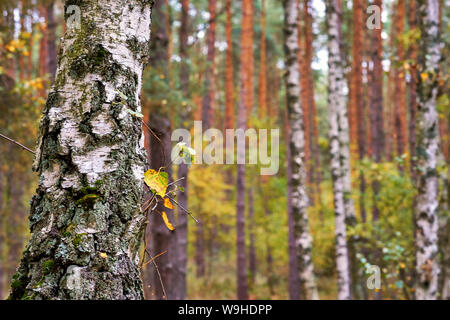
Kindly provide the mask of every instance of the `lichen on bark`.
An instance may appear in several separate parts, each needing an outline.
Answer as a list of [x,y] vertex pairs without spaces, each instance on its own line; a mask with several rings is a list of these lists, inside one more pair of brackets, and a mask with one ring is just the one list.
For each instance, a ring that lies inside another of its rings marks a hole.
[[55,81],[50,91],[40,124],[40,133],[34,168],[39,174],[39,186],[31,202],[30,229],[32,236],[25,250],[19,267],[12,281],[10,299],[143,299],[143,292],[137,262],[137,250],[145,216],[140,208],[145,158],[141,120],[129,113],[127,109],[140,112],[140,93],[144,66],[148,58],[152,1],[135,0],[66,1],[65,6],[78,5],[81,13],[81,25],[79,29],[69,26],[61,43],[61,49]]

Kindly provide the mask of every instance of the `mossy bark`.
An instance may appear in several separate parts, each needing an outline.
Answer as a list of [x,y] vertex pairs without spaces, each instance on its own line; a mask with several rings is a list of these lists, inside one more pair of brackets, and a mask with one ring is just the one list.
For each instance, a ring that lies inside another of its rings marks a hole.
[[143,68],[148,58],[152,0],[92,0],[80,1],[66,0],[65,7],[76,5],[81,9],[81,27],[68,25],[62,41],[55,81],[50,91],[40,124],[40,133],[34,168],[39,174],[39,186],[31,202],[30,227],[32,237],[25,250],[19,267],[12,281],[10,299],[143,299],[143,292],[137,263],[138,259],[137,250],[145,217],[140,208],[145,157],[141,120],[126,110],[140,111],[140,94]]

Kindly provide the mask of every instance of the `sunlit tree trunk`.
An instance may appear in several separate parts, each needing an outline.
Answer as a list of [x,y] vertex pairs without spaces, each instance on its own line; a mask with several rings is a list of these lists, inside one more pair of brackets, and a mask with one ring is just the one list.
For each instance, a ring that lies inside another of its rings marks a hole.
[[440,45],[440,34],[438,25],[439,17],[438,0],[421,0],[418,7],[419,11],[419,20],[421,35],[418,70],[419,74],[418,81],[417,148],[417,165],[418,193],[416,203],[416,271],[417,275],[416,284],[416,298],[420,300],[427,299],[436,299],[438,292],[438,276],[439,272],[438,259],[438,195],[439,189],[437,173],[436,169],[440,151],[438,125],[438,116],[436,108],[436,100],[438,92],[438,86],[439,62],[441,58]]
[[300,282],[305,299],[318,299],[318,294],[316,286],[311,253],[312,243],[312,238],[309,232],[308,218],[306,210],[308,202],[305,183],[306,176],[304,162],[304,151],[305,139],[302,110],[300,103],[299,67],[297,54],[298,50],[298,13],[296,0],[284,0],[284,39],[286,73],[285,76],[287,106],[289,114],[290,130],[290,141],[292,176],[290,182],[292,189],[292,206],[295,229],[295,241],[297,249],[297,254]]
[[[10,299],[142,299],[143,293],[137,262],[140,235],[145,218],[140,209],[140,205],[145,158],[142,139],[141,120],[126,111],[124,107],[140,112],[140,93],[143,69],[149,49],[151,3],[146,1],[126,0],[108,1],[107,0],[76,2],[82,11],[81,29],[68,28],[63,41],[55,81],[48,98],[40,125],[40,136],[34,166],[39,175],[39,186],[31,204],[30,227],[32,237],[23,254],[20,265],[11,283]],[[73,1],[66,1],[66,6],[71,5]],[[128,97],[125,102],[121,95]]]

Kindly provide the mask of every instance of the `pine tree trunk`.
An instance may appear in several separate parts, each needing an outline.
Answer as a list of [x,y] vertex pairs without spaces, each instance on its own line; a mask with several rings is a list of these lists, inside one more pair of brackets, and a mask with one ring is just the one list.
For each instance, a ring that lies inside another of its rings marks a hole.
[[[371,30],[371,34],[370,56],[372,64],[372,69],[369,71],[371,76],[371,81],[369,85],[369,98],[369,108],[371,140],[371,156],[376,163],[380,163],[382,161],[384,150],[384,130],[383,107],[383,79],[382,56],[382,40],[381,35],[382,31],[382,27]],[[372,209],[372,216],[374,221],[378,220],[379,214],[379,210],[376,199],[380,189],[380,182],[377,180],[373,180],[372,185],[374,203]],[[382,5],[382,0],[376,0],[372,3],[381,9]]]
[[440,34],[438,24],[439,18],[438,0],[420,0],[419,5],[419,19],[421,34],[419,61],[418,93],[417,136],[417,165],[418,191],[416,209],[416,271],[417,275],[415,292],[417,300],[430,299],[436,299],[438,292],[438,276],[439,272],[438,259],[438,196],[439,188],[436,168],[440,149],[439,145],[438,116],[436,109],[436,99],[438,91],[438,80],[436,76],[439,72],[439,62],[441,58],[440,45]]
[[232,4],[231,0],[226,0],[226,28],[226,44],[227,42],[225,69],[225,129],[229,129],[234,128],[234,104],[233,65],[233,55],[232,32]]
[[[40,135],[34,168],[39,173],[39,186],[31,204],[30,227],[32,237],[24,252],[20,265],[12,281],[10,299],[142,299],[143,293],[137,265],[139,240],[145,218],[140,209],[140,205],[145,158],[140,120],[124,110],[126,104],[129,109],[140,111],[140,93],[144,63],[147,59],[148,51],[151,3],[134,0],[119,0],[113,2],[101,0],[77,2],[82,12],[81,29],[68,28],[63,41],[55,82],[50,92],[40,125]],[[120,95],[126,95],[127,101],[123,101]],[[66,5],[71,5],[73,1],[66,1]]]
[[[241,48],[241,71],[240,75],[241,83],[240,99],[238,115],[238,129],[246,130],[247,124],[247,111],[251,109],[248,96],[253,89],[250,83],[249,79],[252,75],[249,65],[249,60],[252,55],[251,37],[253,28],[251,15],[252,11],[252,0],[243,0],[242,15]],[[237,242],[237,299],[248,299],[247,271],[246,260],[245,235],[245,164],[237,164],[236,193],[237,197],[236,204],[236,220]],[[245,159],[246,147],[237,147],[237,158]]]
[[261,26],[260,52],[260,62],[258,91],[258,114],[260,119],[266,116],[267,102],[267,78],[266,55],[266,19],[265,0],[261,0],[261,18],[260,22]]
[[249,270],[250,276],[252,280],[252,285],[254,285],[256,275],[257,267],[256,255],[255,240],[255,234],[254,230],[255,226],[254,214],[255,214],[254,210],[254,206],[253,189],[250,187],[248,190],[248,199],[249,221]]
[[343,56],[341,50],[341,9],[338,4],[338,0],[329,0],[326,2],[327,10],[328,34],[328,46],[329,56],[328,60],[329,70],[328,78],[329,84],[328,102],[329,106],[329,117],[330,129],[329,133],[330,145],[331,169],[333,184],[334,207],[336,224],[335,230],[336,238],[336,265],[338,277],[338,299],[352,299],[351,286],[351,272],[349,262],[349,255],[346,237],[346,217],[354,215],[353,205],[349,197],[350,168],[349,163],[349,140],[348,121],[346,111],[345,97],[343,93],[345,85]]
[[295,241],[297,248],[297,255],[301,286],[305,299],[318,299],[318,294],[315,279],[311,254],[312,238],[309,232],[308,218],[306,210],[308,201],[306,191],[306,176],[304,162],[304,153],[305,139],[302,110],[300,103],[299,67],[297,54],[298,50],[298,13],[296,0],[285,0],[284,3],[285,62],[286,66],[286,74],[285,76],[286,84],[287,106],[289,114],[290,128],[290,147],[292,154],[291,162],[292,168],[292,176],[290,182],[292,189],[292,205],[295,230]]

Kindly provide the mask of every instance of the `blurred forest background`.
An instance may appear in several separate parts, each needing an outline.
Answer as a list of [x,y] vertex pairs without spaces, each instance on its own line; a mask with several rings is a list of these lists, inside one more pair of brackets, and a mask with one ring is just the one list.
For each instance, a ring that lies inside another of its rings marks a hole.
[[[237,127],[241,87],[248,88],[246,98],[248,128],[280,128],[280,170],[275,176],[260,176],[259,165],[246,165],[244,189],[236,189],[236,165],[209,165],[175,166],[170,170],[174,180],[188,172],[188,180],[181,183],[186,192],[177,199],[199,220],[199,225],[179,208],[168,215],[176,230],[171,233],[163,224],[150,221],[146,237],[154,262],[142,266],[147,299],[164,298],[177,290],[189,299],[235,299],[238,291],[237,274],[245,279],[245,292],[250,299],[296,299],[301,293],[296,264],[292,222],[288,214],[288,115],[286,107],[283,2],[276,0],[158,0],[152,12],[152,58],[145,72],[142,97],[145,121],[150,124],[149,113],[157,114],[161,130],[170,140],[170,132],[178,127],[192,129],[193,120],[203,120],[203,126],[224,129]],[[414,206],[417,193],[415,185],[416,134],[417,56],[421,32],[417,22],[418,2],[413,0],[337,0],[342,10],[342,45],[344,78],[347,85],[347,104],[350,127],[351,197],[355,205],[356,221],[347,226],[347,238],[352,240],[352,292],[355,299],[413,299],[415,275]],[[319,299],[336,299],[338,295],[335,240],[335,217],[329,133],[328,80],[328,34],[325,2],[320,0],[298,0],[299,25],[298,30],[301,100],[304,118],[309,228],[312,238],[311,253]],[[36,145],[39,120],[56,68],[59,42],[64,32],[64,6],[61,1],[43,0],[0,0],[0,133],[34,150]],[[29,203],[37,184],[37,178],[31,169],[33,154],[0,138],[0,297],[5,298],[23,248],[29,237],[28,224]],[[444,288],[450,276],[450,248],[448,214],[449,120],[448,67],[443,61],[439,77],[437,106],[441,149],[438,164],[439,188],[439,297],[448,299],[450,295]],[[378,31],[366,28],[367,7],[372,4],[381,6],[382,26]],[[240,196],[245,205],[243,242],[236,246],[236,202]],[[442,39],[448,44],[448,1],[440,0],[438,21]],[[381,268],[381,290],[369,290],[366,284],[371,264]],[[163,280],[165,292],[158,293],[157,285],[155,263]],[[148,151],[156,143],[146,129],[146,144]],[[236,260],[239,255],[245,262],[244,270],[238,270]],[[187,245],[187,254],[176,254],[177,246]],[[447,45],[442,47],[442,56],[449,56]],[[185,275],[185,283],[177,277]]]

